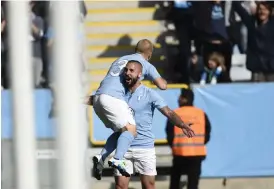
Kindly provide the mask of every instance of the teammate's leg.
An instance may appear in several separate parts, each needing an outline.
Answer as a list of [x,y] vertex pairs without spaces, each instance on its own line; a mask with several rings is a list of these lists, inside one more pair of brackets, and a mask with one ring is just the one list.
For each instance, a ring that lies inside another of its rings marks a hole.
[[116,152],[114,158],[118,160],[122,160],[124,156],[125,152],[126,153],[135,137],[136,137],[136,126],[134,125],[128,124],[127,126],[122,129],[122,133],[118,139],[117,143],[117,147]]
[[[114,158],[109,159],[109,165],[113,167],[118,169],[122,174],[128,177],[130,176],[128,172],[126,171],[124,162],[122,160],[131,143],[134,138],[134,136],[130,136],[136,133],[136,130],[134,125],[129,125],[127,126],[128,130],[124,131],[126,129],[121,130],[122,133],[118,132],[114,132],[107,140],[105,145],[100,154],[93,157],[93,167],[92,174],[97,180],[101,180],[101,177],[105,159],[116,149],[116,152]],[[120,146],[116,144],[120,142]],[[126,133],[129,132],[130,134]]]
[[121,129],[121,133],[122,132],[117,142],[117,147],[116,152],[113,158],[111,158],[108,162],[109,166],[118,169],[123,176],[130,177],[130,175],[127,171],[125,167],[126,167],[125,163],[123,160],[123,158],[125,154],[128,150],[130,146],[136,135],[136,126],[131,124],[126,124],[128,125]]
[[92,176],[96,178],[97,180],[101,180],[102,171],[104,166],[104,162],[107,157],[116,149],[118,137],[119,137],[121,133],[119,132],[115,132],[111,134],[107,140],[105,145],[102,150],[101,153],[93,157],[93,163]]
[[[109,160],[109,165],[114,168],[116,168],[120,171],[122,175],[129,177],[130,176],[128,172],[127,172],[125,168],[125,164],[122,159],[123,159],[124,155],[128,149],[133,139],[134,139],[132,135],[136,133],[136,131],[135,126],[128,125],[127,128],[129,128],[125,131],[124,130],[126,129],[121,130],[122,133],[118,132],[114,132],[107,140],[105,145],[100,154],[93,157],[93,165],[92,174],[97,180],[101,180],[101,177],[105,159],[116,149],[116,153],[114,157]],[[120,142],[120,146],[116,144]],[[126,132],[130,132],[130,134],[127,134]],[[125,135],[122,134],[126,133]],[[118,159],[113,159],[116,158]]]
[[[107,95],[101,95],[99,96],[95,96],[93,102],[93,106],[96,113],[106,126],[110,128],[114,131],[122,132],[118,140],[117,147],[118,147],[116,155],[116,159],[112,158],[108,162],[111,167],[116,168],[125,176],[130,176],[125,170],[125,164],[123,160],[124,153],[125,154],[134,138],[136,131],[135,121],[129,107],[127,103],[121,100],[112,97]],[[104,161],[102,159],[99,161]]]
[[142,189],[155,189],[155,176],[150,176],[141,174],[140,177],[141,182],[142,186]]
[[116,149],[118,140],[120,135],[122,134],[119,132],[115,132],[111,134],[107,140],[105,145],[100,154],[102,158],[102,159],[104,162],[106,158]]

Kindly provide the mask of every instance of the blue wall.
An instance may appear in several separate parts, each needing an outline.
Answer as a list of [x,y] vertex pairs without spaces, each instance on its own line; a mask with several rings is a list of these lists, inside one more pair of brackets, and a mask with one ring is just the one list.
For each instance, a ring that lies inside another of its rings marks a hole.
[[[52,103],[51,92],[48,90],[36,90],[35,93],[35,116],[36,134],[37,138],[52,138],[54,135],[54,131],[55,131],[54,127],[53,120],[48,118],[49,112],[51,108],[51,101]],[[10,91],[5,90],[1,92],[1,128],[2,130],[1,135],[2,139],[7,139],[11,138],[12,134],[12,109],[11,102],[12,98],[11,93]],[[26,111],[28,111],[28,109],[26,106]]]
[[[206,112],[212,124],[211,140],[208,144],[208,156],[203,164],[202,175],[208,177],[224,177],[247,176],[274,176],[274,83],[266,84],[237,84],[209,86],[195,89],[195,104]],[[42,90],[35,93],[36,101],[36,133],[38,138],[50,138],[54,136],[54,127],[53,120],[48,119],[48,115],[51,103],[51,92]],[[12,133],[11,124],[10,92],[2,91],[2,138],[10,138]],[[109,129],[106,129],[96,115],[92,113],[93,120],[91,125],[93,130],[91,138],[94,142],[104,141],[111,132]],[[165,139],[165,130],[166,118],[157,111],[154,118],[153,129],[155,135],[157,139]],[[158,91],[166,100],[172,109],[177,108],[177,100],[180,93],[180,89],[170,89],[166,91]]]

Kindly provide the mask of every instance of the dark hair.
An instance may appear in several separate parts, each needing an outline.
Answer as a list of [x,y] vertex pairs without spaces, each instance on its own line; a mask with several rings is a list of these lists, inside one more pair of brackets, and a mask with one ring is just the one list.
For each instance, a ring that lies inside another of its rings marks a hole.
[[186,98],[189,104],[192,104],[194,100],[194,94],[192,90],[190,89],[182,89],[181,92],[181,96],[182,98]]
[[273,6],[271,3],[272,2],[266,1],[260,1],[259,3],[258,1],[257,7],[257,11],[256,11],[258,14],[259,5],[263,5],[264,6],[268,9],[270,13],[269,18],[272,16]]

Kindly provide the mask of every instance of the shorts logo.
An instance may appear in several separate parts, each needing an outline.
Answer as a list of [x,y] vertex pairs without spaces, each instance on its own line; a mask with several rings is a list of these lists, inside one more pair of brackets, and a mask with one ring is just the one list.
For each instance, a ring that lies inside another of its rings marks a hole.
[[135,112],[134,111],[130,106],[129,108],[130,112],[134,117]]

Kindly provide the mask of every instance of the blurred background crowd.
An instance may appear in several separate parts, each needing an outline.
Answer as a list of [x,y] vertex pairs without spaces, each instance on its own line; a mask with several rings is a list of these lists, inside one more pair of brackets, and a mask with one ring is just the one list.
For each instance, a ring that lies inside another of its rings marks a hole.
[[[171,3],[171,10],[166,17],[173,21],[179,42],[180,62],[182,66],[182,72],[186,77],[181,82],[189,82],[188,78],[195,82],[207,83],[226,82],[232,82],[231,77],[232,55],[236,46],[240,54],[246,54],[246,68],[252,72],[252,81],[273,81],[274,50],[273,31],[274,26],[273,19],[273,2],[251,1],[241,2],[222,1],[202,2],[191,2],[175,1]],[[191,40],[194,40],[194,50],[191,50]]]
[[[173,1],[150,2],[140,1],[138,7],[154,7],[155,11],[150,16],[162,25],[159,30],[153,21],[139,25],[141,33],[137,31],[135,37],[152,39],[155,44],[155,57],[151,60],[170,83],[188,83],[212,84],[239,81],[274,81],[274,30],[273,11],[274,3],[269,1],[247,1],[243,2],[221,1],[187,1],[177,0]],[[123,55],[135,51],[131,46],[134,40],[134,34],[130,31],[117,29],[113,36],[124,33],[116,43],[105,43],[106,49],[91,42],[92,36],[96,37],[94,32],[88,32],[96,26],[95,20],[103,21],[108,12],[88,11],[89,2],[79,1],[79,17],[84,26],[85,32],[81,32],[80,39],[84,43],[81,56],[83,63],[83,70],[94,76],[105,73],[107,67],[95,66],[97,60],[99,63],[112,62],[112,59],[98,59],[98,57],[111,57]],[[49,88],[51,69],[50,54],[54,39],[54,31],[50,21],[51,5],[50,1],[29,1],[32,36],[29,37],[33,47],[32,56],[35,88]],[[1,46],[2,88],[9,88],[9,62],[7,54],[9,50],[7,39],[8,31],[7,10],[5,1],[1,1]],[[98,33],[106,37],[110,32],[99,27]],[[125,16],[117,11],[114,17]],[[106,51],[100,54],[96,53],[100,48]],[[116,26],[127,28],[124,24]],[[159,36],[154,35],[155,31],[159,32]],[[106,22],[105,24],[115,25]]]
[[[32,47],[33,76],[34,80],[34,84],[35,88],[48,88],[49,86],[52,69],[51,61],[52,47],[54,43],[54,31],[51,20],[50,16],[52,15],[52,3],[49,1],[29,1],[29,14],[31,22],[30,28],[31,32],[29,37]],[[7,15],[8,17],[7,8],[7,1],[1,1],[1,58],[2,78],[1,82],[2,88],[6,89],[10,87],[9,71],[9,61],[8,54],[9,50],[8,37],[8,26]],[[87,11],[84,1],[79,1],[79,18],[81,23],[83,22],[86,15]],[[83,35],[81,32],[80,40],[83,40]]]

